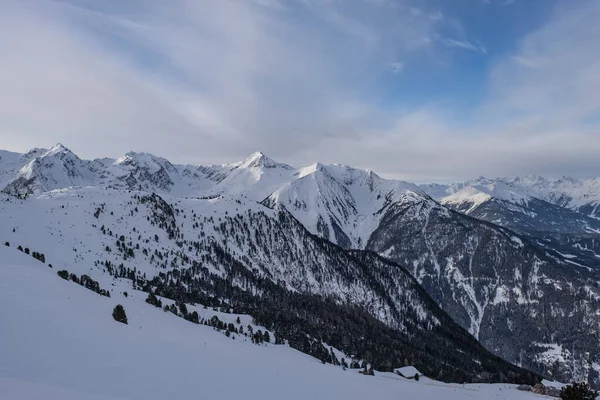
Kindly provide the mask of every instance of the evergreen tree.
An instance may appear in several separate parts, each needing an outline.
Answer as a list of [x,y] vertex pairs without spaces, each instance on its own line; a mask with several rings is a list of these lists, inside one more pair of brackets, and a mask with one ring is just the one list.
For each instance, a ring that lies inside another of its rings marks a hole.
[[70,279],[69,278],[69,272],[66,270],[59,270],[61,271],[57,271],[57,275],[58,275],[62,278],[66,280]]
[[584,382],[574,383],[565,387],[561,389],[560,396],[561,400],[595,400],[600,393],[590,388],[588,384]]
[[201,323],[200,322],[199,320],[199,316],[197,312],[198,311],[194,311],[190,314],[188,314],[189,316],[189,320],[194,323],[197,324]]
[[118,304],[113,310],[113,311],[112,315],[116,322],[117,321],[126,324],[128,324],[128,322],[124,308],[121,304]]
[[161,308],[160,300],[152,293],[149,293],[147,298],[146,301],[147,303],[156,307],[160,307]]

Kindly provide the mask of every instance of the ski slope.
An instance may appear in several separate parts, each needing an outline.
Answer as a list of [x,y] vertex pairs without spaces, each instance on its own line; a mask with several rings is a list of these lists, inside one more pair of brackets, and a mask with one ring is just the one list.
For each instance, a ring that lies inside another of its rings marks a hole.
[[[0,399],[34,399],[93,400],[189,398],[216,399],[379,399],[531,399],[540,397],[530,393],[517,391],[514,385],[468,385],[446,384],[423,378],[418,382],[404,379],[390,373],[377,373],[375,377],[364,376],[353,370],[344,371],[339,367],[321,364],[318,360],[282,345],[254,345],[242,335],[232,339],[207,326],[194,324],[145,303],[146,294],[132,290],[118,281],[111,288],[111,298],[103,297],[72,282],[59,278],[54,269],[13,248],[1,245],[0,253]],[[113,320],[111,314],[115,304],[123,304],[130,323],[126,326]],[[121,293],[124,289],[130,290],[127,298]]]

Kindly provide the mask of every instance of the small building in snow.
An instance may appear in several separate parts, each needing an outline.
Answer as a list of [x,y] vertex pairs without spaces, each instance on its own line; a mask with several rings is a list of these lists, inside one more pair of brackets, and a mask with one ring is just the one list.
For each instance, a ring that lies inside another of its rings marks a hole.
[[420,377],[424,375],[418,371],[414,366],[406,366],[404,367],[398,368],[394,370],[395,373],[407,379],[418,379],[418,377]]

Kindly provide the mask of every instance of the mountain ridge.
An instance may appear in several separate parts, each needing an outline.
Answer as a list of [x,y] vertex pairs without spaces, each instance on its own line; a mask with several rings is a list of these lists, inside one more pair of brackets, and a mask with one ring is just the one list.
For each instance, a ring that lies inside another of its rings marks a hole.
[[[287,222],[291,217],[311,235],[351,251],[367,250],[384,257],[405,268],[438,304],[463,328],[480,340],[486,348],[547,376],[567,380],[583,377],[600,385],[600,360],[585,356],[586,352],[600,352],[592,338],[600,325],[596,317],[600,299],[598,271],[593,263],[599,241],[595,232],[596,220],[578,211],[537,198],[508,183],[480,178],[477,183],[445,185],[416,185],[408,182],[384,179],[371,171],[338,164],[325,165],[318,163],[299,169],[275,162],[259,151],[237,163],[208,166],[182,166],[146,153],[130,152],[118,159],[78,160],[59,147],[52,150],[33,150],[29,156],[8,156],[5,164],[0,158],[0,176],[7,176],[22,162],[36,161],[37,175],[13,179],[2,191],[14,195],[33,192],[37,201],[62,196],[82,196],[86,190],[151,193],[167,199],[166,204],[174,210],[160,225],[170,221],[169,235],[177,236],[186,221],[177,218],[179,205],[187,201],[199,201],[197,214],[212,219],[214,243],[206,248],[254,265],[252,272],[293,289],[312,290],[331,295],[332,283],[323,277],[320,267],[309,273],[305,263],[316,265],[310,254],[316,248]],[[387,277],[382,284],[377,279],[367,288],[356,291],[352,298],[362,300],[361,306],[389,323],[394,307],[386,299],[394,296],[394,284]],[[581,332],[580,345],[574,346],[567,331],[559,327],[565,325],[564,314],[573,314]],[[267,246],[277,251],[253,260],[257,246]],[[517,332],[522,333],[526,345],[520,351],[510,339]],[[372,281],[372,277],[357,268],[355,280]],[[376,287],[384,288],[375,304],[370,300]],[[547,346],[560,348],[551,358],[545,355]],[[540,326],[539,315],[558,327]],[[248,215],[268,215],[244,223]],[[379,266],[380,279],[387,274],[386,267]],[[195,227],[207,235],[205,223]],[[541,234],[536,228],[542,223],[546,224]],[[307,274],[298,276],[292,266]],[[72,186],[80,179],[88,184]],[[55,216],[45,223],[54,226]]]

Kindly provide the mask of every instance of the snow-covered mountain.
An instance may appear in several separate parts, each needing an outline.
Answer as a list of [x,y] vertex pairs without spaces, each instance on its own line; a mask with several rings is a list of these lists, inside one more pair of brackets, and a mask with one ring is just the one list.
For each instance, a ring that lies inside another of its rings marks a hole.
[[[315,300],[311,313],[323,309],[326,314],[308,319],[329,320],[340,313],[351,337],[342,340],[353,354],[369,351],[373,361],[390,368],[386,360],[410,357],[432,360],[417,349],[416,336],[430,345],[440,340],[441,328],[461,337],[459,328],[432,307],[425,292],[454,320],[492,352],[544,375],[564,380],[585,378],[600,386],[600,345],[594,335],[600,330],[600,277],[592,262],[598,241],[597,220],[548,196],[504,180],[485,180],[449,185],[419,185],[382,178],[370,171],[334,164],[297,168],[275,162],[259,152],[238,163],[210,166],[177,165],[151,154],[130,152],[118,159],[81,160],[61,145],[48,150],[36,149],[26,154],[0,153],[0,175],[6,196],[0,204],[0,239],[39,248],[68,267],[112,280],[115,276],[131,278],[138,289],[153,284],[166,294],[192,296],[198,302],[226,301],[270,325],[287,321],[276,308],[283,304],[297,314],[307,316],[306,306]],[[398,333],[403,352],[372,350],[382,343],[373,339],[368,348],[351,338],[365,336],[355,317],[339,304],[353,305],[375,319],[365,326],[381,323]],[[438,376],[462,376],[466,367],[480,374],[482,370],[460,356],[460,366],[433,372]],[[335,338],[328,326],[307,324],[306,318],[300,324],[314,334]],[[293,329],[285,323],[282,328],[288,337],[297,337],[298,321]],[[462,352],[470,356],[475,345],[468,341]],[[564,241],[573,249],[582,248],[581,252],[564,252]],[[33,193],[26,202],[13,197]],[[318,298],[294,299],[289,293]],[[302,348],[315,354],[312,344]],[[454,341],[443,348],[458,346]],[[571,327],[579,327],[574,337]]]
[[[326,362],[331,362],[330,353],[320,343],[325,342],[360,360],[367,360],[377,368],[389,370],[410,360],[429,376],[454,381],[494,379],[526,382],[536,379],[533,375],[496,358],[440,309],[406,270],[371,253],[350,252],[310,234],[285,210],[270,209],[256,202],[230,196],[211,199],[184,199],[135,191],[87,187],[56,190],[22,200],[7,196],[0,199],[0,240],[16,252],[18,245],[26,253],[40,253],[54,269],[64,269],[79,276],[88,275],[104,288],[110,288],[116,280],[129,279],[131,288],[151,291],[165,298],[249,314],[283,341]],[[435,361],[441,356],[449,358],[444,364]]]
[[[530,236],[541,246],[551,250],[558,251],[577,262],[596,267],[600,265],[600,220],[596,218],[594,212],[587,212],[595,207],[588,203],[586,207],[572,206],[578,203],[573,200],[569,202],[556,200],[569,197],[564,193],[559,195],[551,194],[551,190],[533,189],[515,184],[515,182],[532,182],[539,186],[546,182],[548,188],[559,185],[555,182],[579,182],[582,186],[584,181],[570,180],[547,181],[539,177],[490,180],[482,177],[477,180],[447,185],[421,185],[422,189],[450,208],[473,217],[499,225]],[[588,185],[588,189],[594,185]]]
[[527,177],[507,178],[502,178],[508,185],[524,192],[532,196],[543,199],[554,204],[577,211],[594,218],[600,218],[600,177],[585,179],[578,179],[566,176],[558,179],[550,180],[537,176],[525,176]]
[[[0,349],[0,392],[5,399],[43,399],[84,400],[217,398],[230,399],[250,398],[299,400],[325,398],[336,400],[358,398],[397,399],[401,395],[413,399],[508,399],[525,400],[539,398],[536,394],[516,390],[516,385],[496,384],[448,384],[423,377],[417,382],[391,373],[375,371],[375,376],[363,376],[355,369],[344,370],[341,366],[326,365],[289,347],[270,343],[254,345],[246,331],[248,326],[265,331],[265,327],[253,325],[251,316],[224,313],[190,303],[186,305],[189,313],[197,312],[203,321],[215,317],[235,326],[236,331],[228,337],[213,327],[191,323],[169,312],[164,312],[146,303],[147,293],[131,289],[126,280],[101,282],[111,293],[111,297],[101,296],[75,283],[58,278],[56,270],[13,248],[0,246],[0,334],[2,338]],[[127,325],[114,321],[110,314],[117,303],[123,305],[128,319]],[[163,298],[165,305],[173,302]]]
[[376,228],[383,213],[388,206],[398,201],[410,201],[423,196],[417,185],[404,182],[383,179],[371,171],[358,169],[342,165],[324,165],[319,163],[300,169],[294,180],[288,182],[272,193],[263,203],[269,206],[282,205],[292,213],[309,231],[346,248],[364,248],[369,237]]
[[34,149],[25,154],[6,152],[0,153],[0,190],[11,194],[42,193],[47,191],[69,187],[101,186],[111,188],[141,190],[183,197],[215,196],[225,194],[245,195],[253,199],[264,199],[282,184],[290,179],[297,171],[288,165],[276,163],[260,152],[256,152],[241,162],[230,164],[202,166],[181,165],[173,164],[163,158],[147,153],[129,152],[115,160],[108,158],[92,160],[82,160],[62,144],[58,144],[49,149]]
[[19,193],[38,193],[62,187],[92,185],[96,183],[97,164],[82,160],[60,143],[49,149],[34,149],[22,155],[18,159],[14,157],[5,168],[4,179],[11,175],[4,190],[8,192]]
[[468,192],[456,197],[459,192],[466,188],[474,188],[486,192],[494,197],[516,202],[532,198],[543,200],[549,203],[575,211],[592,218],[600,219],[600,177],[585,179],[579,179],[567,177],[552,180],[538,176],[531,175],[523,177],[489,179],[482,176],[475,180],[444,185],[440,184],[426,184],[419,186],[435,199],[444,199],[454,195],[456,200],[468,197]]

